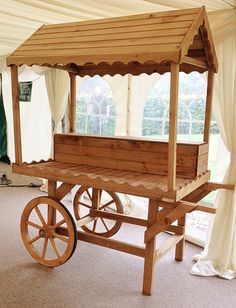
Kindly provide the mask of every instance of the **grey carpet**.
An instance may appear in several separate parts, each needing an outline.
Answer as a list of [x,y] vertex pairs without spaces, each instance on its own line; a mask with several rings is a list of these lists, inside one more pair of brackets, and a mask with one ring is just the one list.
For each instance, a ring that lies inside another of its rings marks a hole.
[[[174,262],[174,251],[170,251],[156,266],[153,293],[152,297],[142,296],[141,292],[142,286],[143,262],[141,258],[78,241],[77,249],[71,259],[62,266],[52,269],[44,267],[38,264],[29,256],[22,243],[19,230],[20,215],[26,203],[35,197],[43,194],[36,189],[32,188],[10,188],[0,187],[0,308],[12,307],[17,308],[39,307],[58,308],[66,307],[91,308],[123,308],[148,307],[163,308],[183,308],[187,307],[232,308],[236,307],[236,280],[227,281],[216,277],[203,278],[189,275],[192,264],[191,257],[202,249],[187,242],[184,262]],[[125,239],[140,244],[143,238],[143,229],[125,224],[116,237],[120,239]],[[167,236],[163,233],[158,241],[160,242]]]

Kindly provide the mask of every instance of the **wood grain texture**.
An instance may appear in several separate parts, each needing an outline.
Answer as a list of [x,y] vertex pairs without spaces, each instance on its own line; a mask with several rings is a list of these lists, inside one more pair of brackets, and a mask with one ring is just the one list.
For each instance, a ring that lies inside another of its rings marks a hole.
[[20,111],[19,101],[18,86],[18,67],[15,65],[11,65],[11,73],[12,93],[12,102],[13,114],[14,134],[15,154],[15,159],[17,164],[20,165],[22,164],[22,151],[21,136],[21,132]]
[[[168,171],[168,142],[161,142],[144,139],[94,136],[73,134],[65,135],[60,135],[55,135],[55,160],[59,162],[74,163],[85,165],[131,171],[154,174],[167,175]],[[206,171],[208,147],[203,143],[194,143],[190,144],[184,143],[177,143],[177,155],[176,162],[177,174],[179,177],[194,178]]]
[[168,189],[170,190],[174,190],[176,185],[176,170],[177,148],[177,127],[178,105],[178,100],[179,78],[179,64],[173,63],[172,61],[171,66],[171,75],[170,94],[170,98],[169,121],[169,132],[168,155]]
[[[15,64],[19,65],[26,64],[31,65],[36,63],[40,65],[46,64],[55,65],[60,63],[65,66],[71,62],[81,67],[89,63],[96,65],[103,63],[111,65],[116,62],[124,63],[126,66],[129,62],[136,61],[144,65],[150,61],[157,63],[174,61],[175,62],[180,62],[182,55],[186,55],[189,47],[192,43],[194,34],[198,32],[198,27],[203,25],[204,8],[198,8],[194,9],[170,11],[104,19],[94,20],[83,22],[66,23],[53,25],[45,25],[41,27],[12,54],[7,60],[8,65]],[[92,74],[91,70],[87,72]]]

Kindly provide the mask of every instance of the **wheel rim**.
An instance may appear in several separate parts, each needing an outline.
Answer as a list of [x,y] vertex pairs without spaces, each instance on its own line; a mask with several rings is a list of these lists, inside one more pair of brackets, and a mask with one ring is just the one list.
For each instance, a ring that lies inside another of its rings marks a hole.
[[[120,229],[122,222],[119,220],[115,220],[107,219],[99,217],[95,217],[93,221],[81,227],[84,231],[95,234],[105,237],[110,237],[116,233]],[[74,213],[76,220],[79,220],[89,216],[89,210],[92,209],[93,188],[83,187],[82,185],[78,190],[75,196],[74,201]],[[120,200],[117,194],[109,191],[99,190],[100,196],[100,201],[98,205],[98,210],[105,211],[113,213],[118,213],[123,214],[123,208]],[[106,199],[104,202],[104,196]]]
[[[30,201],[26,206],[23,211],[21,219],[21,234],[24,244],[30,255],[40,263],[46,266],[53,267],[58,266],[66,262],[72,255],[76,247],[77,241],[77,230],[73,219],[66,207],[52,199],[45,197],[39,197]],[[62,227],[67,229],[67,236],[59,234],[57,228]]]

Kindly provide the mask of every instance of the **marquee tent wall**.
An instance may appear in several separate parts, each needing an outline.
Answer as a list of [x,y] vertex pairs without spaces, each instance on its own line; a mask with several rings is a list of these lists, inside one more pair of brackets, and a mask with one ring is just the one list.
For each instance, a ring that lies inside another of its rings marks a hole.
[[[0,16],[1,20],[0,33],[0,68],[3,73],[3,94],[8,123],[9,154],[14,161],[11,145],[12,134],[11,105],[9,78],[5,63],[5,56],[12,52],[36,30],[43,24],[51,24],[65,22],[70,22],[100,18],[169,10],[183,8],[197,7],[205,5],[209,13],[211,28],[216,47],[219,64],[219,72],[216,78],[216,88],[213,106],[223,140],[231,154],[231,163],[225,178],[225,182],[236,183],[235,166],[236,153],[234,141],[235,130],[236,70],[236,2],[232,0],[186,1],[159,0],[147,1],[142,0],[86,1],[58,1],[54,5],[49,1],[22,1],[1,1]],[[234,241],[236,214],[234,208],[233,193],[225,192],[219,195],[220,209],[213,229],[214,233],[209,246],[209,254],[205,253],[205,260],[213,260],[212,264],[216,271],[207,268],[207,274],[218,274],[223,277],[231,278],[236,275],[235,246]],[[49,80],[40,74],[52,74],[47,71],[41,72],[34,68],[40,75],[40,81],[45,88],[43,98],[36,95],[30,111],[26,105],[22,107],[22,113],[26,114],[22,122],[32,121],[32,130],[36,135],[40,134],[46,138],[46,151],[42,147],[43,142],[26,132],[23,141],[23,154],[26,160],[37,159],[37,157],[28,157],[27,144],[35,145],[35,154],[40,148],[45,153],[50,154],[50,143],[51,135],[50,114],[44,77],[48,88]],[[138,100],[135,96],[136,79],[132,80],[131,96],[132,100],[128,103],[128,77],[121,84],[118,76],[111,80],[108,76],[112,89],[122,86],[124,90],[122,98],[114,89],[118,107],[121,101],[126,107],[123,112],[118,110],[119,117],[129,121],[119,120],[116,129],[117,134],[139,135],[140,131],[135,130],[135,118],[130,121],[128,111],[133,109]],[[158,77],[144,77],[139,98],[144,95]],[[35,113],[38,119],[46,109],[49,116],[42,121],[37,131],[33,116]],[[206,270],[206,263],[195,267],[193,272],[200,274]],[[22,78],[28,78],[29,70],[22,66]],[[224,209],[226,203],[228,206],[226,213]],[[216,242],[219,248],[214,250]],[[33,75],[29,78],[39,78]],[[32,117],[28,116],[32,111]],[[224,250],[223,260],[221,257]]]

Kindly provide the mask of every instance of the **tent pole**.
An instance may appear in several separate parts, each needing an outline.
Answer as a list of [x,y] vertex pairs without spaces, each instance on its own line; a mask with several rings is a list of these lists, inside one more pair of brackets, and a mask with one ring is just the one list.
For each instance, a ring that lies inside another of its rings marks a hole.
[[70,133],[76,132],[75,131],[75,124],[76,106],[76,74],[74,73],[69,73],[70,79],[70,127],[69,129]]
[[13,113],[14,129],[14,133],[15,153],[15,160],[17,165],[21,165],[22,163],[22,153],[21,138],[21,134],[20,113],[19,101],[18,86],[18,67],[15,65],[11,65],[11,73],[12,93],[12,97]]
[[206,107],[205,115],[204,132],[204,142],[209,143],[210,131],[211,114],[212,108],[213,89],[214,78],[214,74],[213,69],[210,69],[208,72],[208,79],[207,88]]
[[171,62],[171,70],[170,93],[170,100],[169,123],[169,132],[168,155],[168,190],[174,190],[176,185],[176,160],[177,138],[177,125],[178,103],[178,98],[179,76],[179,64],[177,64],[173,62]]

